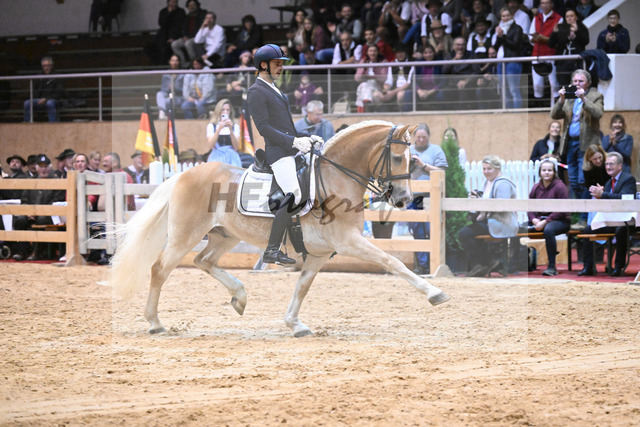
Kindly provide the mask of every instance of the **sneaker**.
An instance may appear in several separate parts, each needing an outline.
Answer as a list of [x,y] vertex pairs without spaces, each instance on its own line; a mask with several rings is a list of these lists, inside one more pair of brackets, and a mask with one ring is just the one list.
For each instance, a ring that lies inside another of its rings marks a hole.
[[570,229],[571,228],[573,230],[582,230],[587,227],[587,223],[586,220],[581,220],[576,223],[571,225]]
[[543,271],[542,275],[547,276],[552,276],[557,275],[559,274],[556,268],[554,267],[549,267]]

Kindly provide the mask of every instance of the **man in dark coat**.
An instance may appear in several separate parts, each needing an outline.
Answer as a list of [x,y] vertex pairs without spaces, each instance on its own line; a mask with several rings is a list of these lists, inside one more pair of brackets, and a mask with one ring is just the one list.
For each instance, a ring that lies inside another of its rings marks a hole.
[[[48,122],[54,122],[58,121],[58,116],[57,111],[58,103],[61,99],[64,91],[62,83],[60,79],[42,78],[34,81],[33,99],[29,99],[24,102],[24,122],[31,122],[31,110],[47,110]],[[53,73],[54,66],[53,59],[48,56],[41,59],[41,65],[45,76]]]
[[[27,163],[24,158],[16,154],[6,159],[9,166],[11,174],[6,179],[25,179],[30,177],[26,174],[23,169]],[[2,190],[0,193],[0,199],[8,200],[15,199],[20,199],[22,194],[22,190]]]

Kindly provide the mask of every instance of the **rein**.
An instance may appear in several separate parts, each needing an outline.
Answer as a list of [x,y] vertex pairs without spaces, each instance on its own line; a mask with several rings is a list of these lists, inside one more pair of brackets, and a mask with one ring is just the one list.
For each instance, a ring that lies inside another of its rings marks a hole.
[[[351,179],[367,190],[384,199],[389,197],[393,189],[392,180],[410,179],[410,174],[395,175],[391,175],[391,144],[401,144],[406,146],[410,146],[409,142],[392,138],[398,126],[393,126],[390,131],[384,148],[378,159],[370,176],[366,177],[337,163],[318,152],[313,153],[319,158],[316,167],[316,181],[326,196],[327,192],[320,168],[320,161],[324,160],[335,167]],[[323,218],[324,214],[323,198],[318,193],[323,211]],[[376,178],[376,171],[379,169]],[[386,173],[386,177],[382,175]]]

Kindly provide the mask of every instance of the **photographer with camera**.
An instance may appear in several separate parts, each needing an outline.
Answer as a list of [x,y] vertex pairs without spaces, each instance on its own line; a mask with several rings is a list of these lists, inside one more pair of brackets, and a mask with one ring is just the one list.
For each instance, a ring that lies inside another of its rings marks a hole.
[[551,119],[564,119],[563,129],[559,152],[562,159],[566,159],[568,169],[570,188],[575,198],[579,198],[584,184],[584,179],[582,168],[584,153],[589,145],[593,144],[600,145],[600,120],[604,111],[604,104],[603,95],[591,86],[591,77],[588,71],[580,69],[573,72],[571,77],[572,85],[560,89],[558,99],[551,109]]

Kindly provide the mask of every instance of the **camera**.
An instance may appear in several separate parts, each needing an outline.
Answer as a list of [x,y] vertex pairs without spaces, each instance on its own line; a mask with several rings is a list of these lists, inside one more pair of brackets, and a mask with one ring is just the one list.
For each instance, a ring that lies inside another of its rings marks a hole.
[[578,87],[574,85],[569,85],[571,86],[566,87],[565,92],[565,98],[568,99],[577,99],[576,92],[578,88]]

